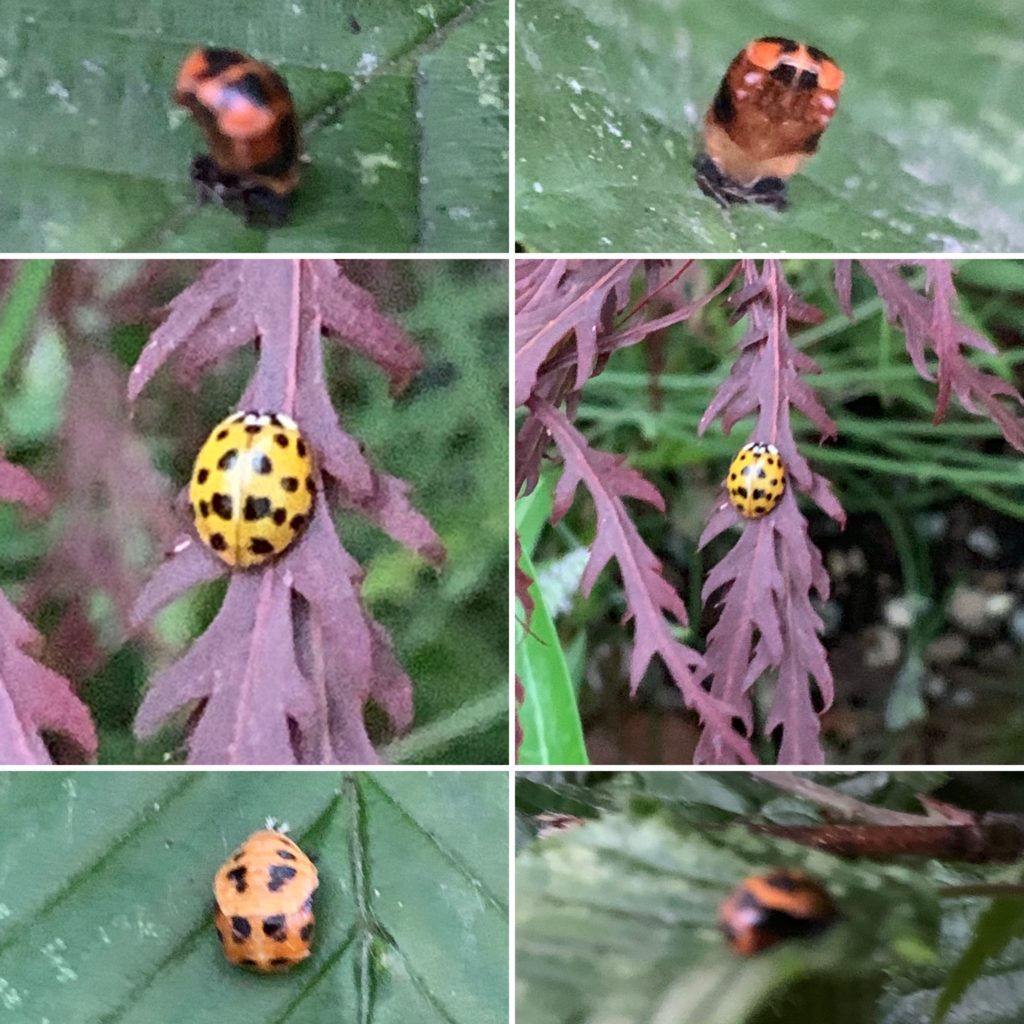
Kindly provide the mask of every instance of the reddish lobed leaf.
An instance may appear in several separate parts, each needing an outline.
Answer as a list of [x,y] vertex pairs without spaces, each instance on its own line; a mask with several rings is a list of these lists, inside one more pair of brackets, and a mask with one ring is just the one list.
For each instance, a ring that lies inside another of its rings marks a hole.
[[[259,337],[259,362],[240,403],[243,408],[271,409],[293,415],[313,449],[318,489],[313,517],[304,534],[269,567],[232,574],[224,604],[213,624],[181,660],[157,677],[135,723],[140,736],[150,733],[162,720],[191,706],[199,709],[189,741],[189,761],[207,763],[376,763],[377,758],[364,721],[368,703],[381,707],[396,733],[408,729],[413,715],[411,681],[395,660],[389,636],[361,604],[362,570],[341,544],[331,521],[332,506],[351,508],[436,565],[444,560],[444,548],[428,521],[410,504],[406,482],[377,471],[339,423],[326,387],[322,350],[325,331],[341,333],[343,342],[374,361],[390,376],[393,391],[402,389],[421,364],[418,350],[400,327],[381,316],[371,295],[323,260],[226,261],[213,266],[171,303],[169,319],[156,331],[140,357],[129,386],[132,398],[172,354],[204,367],[240,345]],[[226,568],[190,534],[139,595],[134,618],[139,621],[199,581],[224,573]]]
[[674,638],[667,612],[685,626],[686,614],[682,600],[661,574],[661,563],[644,544],[623,503],[625,497],[637,498],[664,510],[664,504],[656,489],[619,457],[593,450],[559,410],[537,400],[531,400],[531,410],[549,431],[564,460],[566,467],[556,488],[552,521],[557,521],[567,510],[580,483],[584,484],[596,504],[597,531],[580,588],[588,594],[600,572],[613,557],[619,566],[630,615],[634,621],[634,646],[630,663],[630,682],[634,693],[655,653],[660,657],[687,704],[701,717],[706,736],[722,751],[722,756],[741,762],[754,761],[748,742],[731,727],[732,708],[716,695],[710,695],[698,684],[702,661],[700,655]]
[[[749,733],[754,726],[750,690],[766,671],[777,671],[774,698],[765,729],[781,737],[779,760],[786,763],[820,763],[824,758],[817,715],[831,706],[832,681],[819,635],[823,625],[809,602],[812,589],[823,599],[828,595],[828,580],[794,496],[801,490],[842,526],[846,518],[826,479],[813,471],[797,447],[791,431],[790,407],[798,408],[827,438],[836,436],[836,426],[802,375],[818,372],[816,364],[791,343],[787,322],[815,323],[822,314],[795,297],[776,262],[767,261],[761,270],[751,261],[744,266],[745,287],[731,300],[749,322],[729,378],[720,388],[700,421],[700,433],[717,417],[727,433],[739,419],[758,413],[753,440],[776,444],[787,468],[788,486],[780,504],[764,519],[746,522],[739,541],[710,573],[703,589],[704,601],[721,592],[718,621],[709,636],[703,681],[710,680],[710,693],[730,707]],[[724,494],[699,540],[702,548],[727,527],[743,522],[728,501]],[[729,756],[714,736],[704,733],[694,755],[698,762],[723,763]],[[816,684],[821,706],[814,707],[811,684]]]
[[[45,732],[56,733],[68,741],[87,759],[94,758],[97,747],[97,736],[87,708],[75,695],[69,681],[32,658],[27,651],[42,648],[42,637],[0,592],[0,762],[9,765],[50,764],[51,758],[43,738]],[[48,497],[41,485],[26,471],[5,462],[0,462],[0,487],[6,500],[20,501],[36,511],[42,511],[47,507]]]
[[[992,354],[998,351],[990,340],[957,318],[955,310],[957,300],[951,264],[946,260],[923,261],[913,264],[882,260],[861,260],[861,265],[874,284],[883,302],[889,322],[899,324],[904,333],[908,353],[916,370],[926,381],[937,379],[928,367],[927,355],[930,350],[938,359],[938,386],[934,422],[939,424],[945,416],[951,395],[956,395],[964,409],[973,414],[985,413],[1000,429],[1007,442],[1019,451],[1024,451],[1024,419],[1016,415],[1002,398],[1024,407],[1024,396],[1011,384],[974,366],[964,356],[962,349],[971,348]],[[927,296],[916,292],[904,278],[900,269],[907,265],[919,265],[925,269]]]
[[46,514],[49,510],[51,502],[47,490],[24,468],[13,464],[4,459],[2,449],[0,449],[0,501],[18,503],[40,515]]
[[622,309],[628,300],[630,281],[640,264],[640,260],[525,260],[516,263],[516,306],[515,403],[524,405],[533,392],[542,366],[569,334],[575,338],[575,364],[574,389],[578,391],[592,374],[597,362],[597,333],[610,330],[614,313]]

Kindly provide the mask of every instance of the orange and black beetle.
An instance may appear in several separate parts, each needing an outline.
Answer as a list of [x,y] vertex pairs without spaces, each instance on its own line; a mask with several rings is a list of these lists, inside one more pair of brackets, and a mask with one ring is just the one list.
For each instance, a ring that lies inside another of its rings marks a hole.
[[765,37],[749,43],[731,62],[704,120],[704,151],[695,159],[696,180],[701,190],[722,205],[751,202],[785,209],[788,203],[785,183],[818,148],[820,138],[835,113],[844,76],[837,64],[821,50],[783,37]]
[[723,903],[719,913],[719,927],[733,951],[742,956],[751,956],[787,939],[808,937],[821,934],[838,920],[839,913],[830,896],[821,884],[803,872],[778,868],[768,873],[747,878]]
[[175,102],[191,111],[205,136],[211,152],[195,156],[190,173],[201,201],[216,201],[228,206],[242,206],[247,222],[279,225],[287,219],[291,196],[299,181],[300,137],[293,101],[284,79],[274,69],[237,50],[200,47],[187,56],[179,72],[174,95]]

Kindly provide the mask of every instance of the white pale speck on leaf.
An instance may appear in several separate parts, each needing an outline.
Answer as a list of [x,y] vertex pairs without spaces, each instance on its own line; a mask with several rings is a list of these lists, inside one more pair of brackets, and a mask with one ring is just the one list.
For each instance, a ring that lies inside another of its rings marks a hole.
[[581,94],[583,90],[581,84],[575,79],[570,79],[566,82],[572,92],[577,95]]
[[433,4],[427,4],[415,9],[415,13],[428,20],[437,28],[437,15]]
[[481,42],[478,46],[476,53],[467,59],[467,66],[477,84],[478,100],[479,106],[504,109],[505,103],[504,93],[499,75],[501,64],[498,60],[498,54],[491,48]]
[[378,66],[379,62],[378,56],[372,52],[365,52],[361,55],[355,70],[356,75],[368,76],[374,72]]
[[16,988],[5,978],[0,978],[0,1005],[9,1010],[13,1010],[19,1007],[22,1003],[22,999],[20,994]]
[[584,38],[586,43],[592,50],[596,51],[600,50],[601,46],[600,42],[593,37],[589,35]]
[[78,975],[69,965],[63,954],[67,947],[63,939],[57,938],[43,946],[40,951],[55,969],[55,976],[58,983],[66,983],[78,980]]
[[355,155],[360,169],[361,181],[364,187],[373,187],[379,183],[381,169],[398,169],[402,166],[395,158],[388,153],[384,152],[366,154],[356,151]]

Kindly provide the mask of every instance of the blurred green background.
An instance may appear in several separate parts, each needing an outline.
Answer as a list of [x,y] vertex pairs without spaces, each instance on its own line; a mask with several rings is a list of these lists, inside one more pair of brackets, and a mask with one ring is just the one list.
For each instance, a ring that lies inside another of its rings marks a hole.
[[[0,937],[0,1004],[5,1022],[73,1021],[79,1024],[153,1024],[183,1018],[195,1024],[249,1024],[274,1021],[325,1024],[343,1019],[362,1024],[505,1024],[507,1017],[508,787],[506,773],[172,772],[0,773],[0,863],[3,867]],[[281,975],[259,975],[232,966],[224,958],[214,929],[212,882],[217,868],[250,833],[265,827],[269,815],[315,860],[321,882],[315,899],[316,929],[311,958]]]
[[[711,4],[696,0],[517,0],[516,237],[529,251],[620,252],[1015,252],[1024,249],[1024,128],[1019,112],[1019,87],[1024,51],[1024,20],[1017,0],[930,0],[926,3],[857,0],[839,5],[809,0],[729,0]],[[752,38],[780,34],[823,48],[846,72],[838,111],[816,155],[790,183],[791,209],[780,215],[768,210],[738,207],[725,214],[696,188],[690,164],[697,150],[702,118],[730,61]]]
[[[8,0],[0,30],[0,252],[505,252],[508,233],[508,9],[504,0],[356,1],[345,3],[199,0]],[[289,225],[272,231],[249,229],[229,211],[196,205],[189,179],[189,160],[205,146],[194,122],[170,97],[181,60],[200,44],[241,49],[275,66],[287,79],[303,125],[304,149],[309,157]]]
[[[33,262],[2,264],[7,290],[0,311],[0,442],[9,460],[34,472],[50,490],[56,504],[49,519],[32,521],[13,505],[0,505],[0,587],[45,635],[43,659],[73,680],[96,718],[105,764],[182,758],[180,722],[140,748],[131,736],[131,723],[149,678],[178,657],[216,614],[226,581],[191,590],[134,638],[127,635],[124,610],[164,556],[163,544],[188,525],[173,500],[187,481],[194,456],[211,427],[233,409],[253,368],[253,352],[243,350],[207,373],[195,397],[166,368],[148,385],[131,414],[123,397],[127,373],[159,318],[153,312],[195,278],[198,267],[192,262]],[[347,265],[351,278],[374,291],[383,310],[405,326],[424,352],[425,369],[401,397],[389,398],[385,377],[365,360],[329,342],[325,346],[329,386],[344,429],[364,444],[372,464],[409,482],[411,500],[433,523],[448,551],[447,565],[438,573],[354,514],[335,517],[343,543],[367,570],[363,595],[373,615],[390,631],[399,660],[413,681],[416,715],[412,731],[380,752],[387,761],[505,764],[508,744],[507,265],[498,261],[365,262]],[[73,338],[50,315],[56,301],[65,303]],[[77,387],[88,399],[71,409],[66,396]]]

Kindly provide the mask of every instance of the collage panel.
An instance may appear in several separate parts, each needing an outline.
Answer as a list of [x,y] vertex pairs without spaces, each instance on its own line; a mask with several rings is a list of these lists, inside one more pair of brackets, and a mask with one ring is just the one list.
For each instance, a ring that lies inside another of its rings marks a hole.
[[868,0],[828,6],[816,0],[732,0],[711,4],[698,0],[516,0],[515,238],[523,252],[609,255],[671,253],[1018,253],[1024,250],[1024,201],[1019,156],[1022,137],[1016,90],[1024,33],[1019,5],[1001,0],[935,0],[917,5]]
[[97,762],[105,764],[499,764],[508,763],[507,263],[503,261],[161,260],[0,262],[0,765]]
[[1024,655],[1024,476],[1022,260],[767,260],[625,259],[552,260],[519,258],[516,264],[515,402],[517,759],[522,765],[652,764],[1018,764],[1024,747],[1024,708],[1019,697]]
[[148,1024],[185,1018],[195,1024],[246,1024],[254,1020],[325,1024],[342,1019],[377,1024],[396,1022],[506,1024],[508,969],[508,784],[506,772],[405,772],[28,771],[0,773],[0,1016],[11,1024],[70,1021],[80,1024]]
[[366,0],[345,4],[267,0],[182,0],[9,0],[0,33],[0,252],[71,253],[283,253],[448,252],[505,254],[508,246],[508,6],[506,0],[438,0],[420,4]]
[[1024,851],[1024,775],[1018,772],[931,772],[520,772],[516,787],[516,1022],[522,1024],[787,1024],[826,1021],[848,1024],[1003,1024],[1024,1019],[1024,925],[1018,864]]

